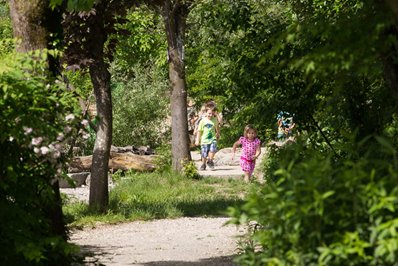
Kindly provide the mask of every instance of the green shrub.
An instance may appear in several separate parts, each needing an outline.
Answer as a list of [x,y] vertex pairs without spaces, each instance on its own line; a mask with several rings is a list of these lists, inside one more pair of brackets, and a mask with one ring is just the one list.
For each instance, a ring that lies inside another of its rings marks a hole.
[[[71,262],[68,258],[73,249],[59,232],[54,232],[53,217],[57,204],[56,197],[52,185],[56,177],[61,177],[62,167],[66,159],[63,155],[63,147],[79,121],[75,117],[74,108],[77,104],[75,97],[64,89],[60,82],[50,82],[46,72],[45,57],[46,52],[34,52],[32,57],[12,54],[8,55],[0,64],[0,209],[0,244],[2,251],[0,258],[0,265],[65,265]],[[57,220],[62,224],[62,216]],[[43,61],[36,60],[42,57]]]
[[156,169],[157,172],[170,172],[171,170],[172,161],[171,146],[169,145],[165,145],[158,147],[156,150],[156,155],[157,155],[155,159]]
[[168,123],[169,111],[169,100],[167,80],[159,74],[155,68],[143,69],[137,67],[129,70],[135,72],[135,78],[128,80],[124,80],[120,77],[116,76],[113,82],[113,119],[114,123],[113,128],[113,145],[120,146],[134,145],[136,146],[147,145],[152,147],[156,147],[167,142],[170,135],[170,123]]
[[184,161],[183,164],[182,175],[187,178],[192,179],[200,179],[201,177],[198,172],[196,165],[194,161]]
[[398,165],[396,150],[386,139],[377,138],[377,145],[373,138],[363,143],[357,150],[361,150],[365,147],[372,152],[361,154],[352,151],[349,158],[334,158],[316,150],[308,149],[299,143],[294,145],[286,159],[281,157],[280,169],[275,172],[274,182],[270,182],[258,193],[251,193],[242,207],[229,209],[233,223],[242,224],[249,222],[257,224],[256,229],[247,235],[249,245],[243,245],[244,253],[237,259],[241,265],[395,265],[398,252],[397,222],[398,190],[396,186],[398,180],[397,169]]

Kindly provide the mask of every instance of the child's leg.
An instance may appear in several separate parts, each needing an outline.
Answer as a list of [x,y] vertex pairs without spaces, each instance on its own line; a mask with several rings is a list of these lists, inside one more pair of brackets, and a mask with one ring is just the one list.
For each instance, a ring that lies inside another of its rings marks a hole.
[[201,158],[202,164],[200,168],[200,170],[204,170],[206,169],[206,165],[207,159],[209,152],[209,145],[206,144],[201,146]]
[[248,172],[244,172],[244,181],[248,183],[249,181],[250,183],[250,173]]
[[208,160],[208,162],[207,162],[210,168],[213,169],[214,167],[214,162],[213,162],[217,148],[216,142],[214,142],[209,145]]
[[213,161],[215,153],[211,152],[209,152],[207,164],[212,171],[214,168],[214,161]]
[[209,160],[213,160],[215,156],[215,152],[209,152],[208,157]]
[[206,168],[206,163],[207,159],[203,157],[201,158],[202,164],[200,168],[200,170],[205,170]]

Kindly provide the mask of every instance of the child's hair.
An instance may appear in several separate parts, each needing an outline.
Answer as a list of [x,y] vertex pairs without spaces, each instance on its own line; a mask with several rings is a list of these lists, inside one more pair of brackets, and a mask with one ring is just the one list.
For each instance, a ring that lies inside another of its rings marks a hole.
[[210,106],[206,106],[205,111],[206,109],[206,113],[210,110],[214,112],[216,112],[216,109],[214,107]]
[[256,134],[257,136],[257,131],[252,124],[249,124],[245,126],[243,134],[246,139],[247,137],[247,135],[249,130],[253,130]]
[[217,106],[215,102],[213,101],[215,100],[211,100],[205,103],[205,105],[207,110],[210,109],[214,111],[217,111]]

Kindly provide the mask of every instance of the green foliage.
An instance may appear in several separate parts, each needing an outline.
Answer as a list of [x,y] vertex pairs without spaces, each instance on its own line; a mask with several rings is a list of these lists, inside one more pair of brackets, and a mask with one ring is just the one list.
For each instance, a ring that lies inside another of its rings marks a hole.
[[76,98],[63,87],[62,83],[49,80],[46,65],[46,53],[54,53],[50,51],[36,52],[26,56],[19,54],[10,54],[0,63],[0,212],[0,244],[2,248],[1,265],[51,265],[58,264],[65,265],[69,263],[69,256],[73,249],[62,236],[57,234],[53,231],[54,227],[51,223],[51,215],[57,203],[52,184],[55,178],[62,177],[62,165],[67,160],[63,152],[66,143],[71,135],[76,133],[75,128],[79,122],[75,117]]
[[287,158],[281,157],[280,169],[274,172],[275,177],[260,192],[249,195],[245,204],[241,208],[229,209],[234,223],[241,224],[251,221],[258,223],[257,228],[248,236],[252,244],[244,247],[245,253],[239,257],[239,263],[246,265],[394,265],[398,251],[396,240],[398,196],[398,189],[396,188],[398,163],[395,149],[386,139],[378,137],[375,146],[370,139],[362,143],[363,146],[372,147],[372,152],[356,155],[355,159],[345,158],[337,159],[301,144],[294,144]]
[[279,66],[279,58],[272,58],[263,64],[259,61],[271,51],[268,41],[274,38],[289,25],[291,19],[287,6],[282,4],[271,5],[268,1],[236,1],[232,3],[228,1],[202,1],[195,6],[190,15],[189,22],[192,28],[188,34],[187,62],[188,84],[189,91],[192,96],[202,98],[208,95],[218,99],[223,107],[223,114],[228,126],[223,131],[222,142],[226,145],[231,145],[241,133],[242,128],[247,124],[253,124],[259,131],[259,137],[264,141],[275,138],[276,133],[276,115],[281,109],[297,114],[300,106],[304,106],[310,112],[312,98],[300,93],[306,86],[299,72],[285,69]]
[[157,148],[156,149],[156,155],[157,155],[155,159],[156,168],[156,172],[160,173],[165,172],[169,172],[171,171],[172,159],[171,150],[171,146],[169,145],[163,145]]
[[113,140],[114,145],[120,146],[133,145],[147,145],[155,147],[166,143],[170,136],[169,109],[169,90],[165,57],[166,43],[160,17],[143,6],[139,9],[128,13],[127,18],[128,22],[121,26],[123,30],[128,30],[131,34],[127,35],[113,36],[119,40],[111,70],[112,75],[113,117],[114,121]]
[[[117,28],[123,32],[128,30],[129,34],[114,36],[118,41],[115,58],[117,59],[117,67],[127,74],[121,76],[134,76],[134,72],[130,72],[128,71],[131,66],[137,64],[144,67],[152,64],[160,68],[167,69],[167,62],[166,57],[167,47],[166,34],[165,36],[162,17],[159,13],[154,12],[144,5],[141,5],[138,9],[134,9],[128,12],[125,19],[128,21]],[[166,74],[164,78],[168,78]]]
[[388,58],[395,62],[397,56],[395,52],[397,43],[392,12],[382,2],[370,0],[364,1],[263,1],[242,0],[234,2],[205,0],[196,3],[189,17],[190,32],[188,34],[187,62],[188,86],[191,96],[202,98],[209,97],[218,98],[222,104],[224,117],[228,124],[227,128],[223,130],[222,145],[230,145],[239,133],[239,128],[248,123],[254,124],[260,131],[259,136],[263,141],[274,138],[276,134],[276,114],[283,109],[296,115],[297,131],[309,134],[318,134],[314,119],[320,127],[327,129],[326,136],[338,142],[343,134],[358,134],[358,140],[372,133],[380,134],[385,124],[391,122],[391,116],[396,110],[395,99],[385,80],[387,65],[383,65]]
[[8,2],[4,0],[1,0],[0,3],[0,56],[3,56],[13,51],[15,44],[14,45],[14,40],[12,40],[13,35],[12,33],[12,29],[11,20],[9,14],[9,9]]
[[113,87],[113,119],[114,123],[113,138],[113,144],[119,146],[136,145],[134,146],[148,145],[152,147],[156,147],[166,142],[170,134],[169,126],[167,123],[169,98],[166,92],[167,88],[167,81],[162,79],[158,74],[155,69],[148,69],[145,75],[140,74],[141,69],[135,67],[132,71],[136,71],[136,78],[131,80],[119,81],[115,81]]
[[64,71],[63,73],[68,81],[69,85],[77,96],[78,95],[80,101],[84,103],[85,109],[82,113],[85,113],[85,120],[87,120],[88,124],[86,127],[86,133],[82,136],[78,135],[74,141],[73,147],[79,147],[80,149],[79,153],[74,155],[79,155],[83,156],[92,154],[95,142],[96,136],[96,132],[92,127],[96,122],[96,114],[90,113],[90,108],[95,107],[96,106],[95,99],[93,91],[93,86],[89,75],[86,71],[77,70],[73,71]]
[[182,165],[183,165],[182,171],[182,175],[187,178],[192,179],[199,179],[203,178],[199,175],[197,167],[194,161],[184,161]]

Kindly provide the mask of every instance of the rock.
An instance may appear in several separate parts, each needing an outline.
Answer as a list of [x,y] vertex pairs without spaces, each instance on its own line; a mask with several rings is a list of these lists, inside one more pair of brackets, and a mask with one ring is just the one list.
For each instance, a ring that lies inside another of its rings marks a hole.
[[78,173],[72,173],[68,174],[68,176],[69,180],[65,179],[59,179],[59,187],[62,188],[70,188],[79,187],[86,184],[86,180],[90,173],[91,172],[80,172]]
[[239,158],[240,158],[241,150],[240,148],[237,148],[236,151],[233,161],[232,158],[232,148],[225,148],[220,150],[216,153],[214,161],[216,166],[217,165],[228,165],[232,166],[236,165],[240,165]]
[[155,151],[148,146],[144,146],[136,147],[129,145],[130,146],[121,147],[111,146],[111,152],[118,153],[126,153],[128,152],[141,155],[153,155]]

